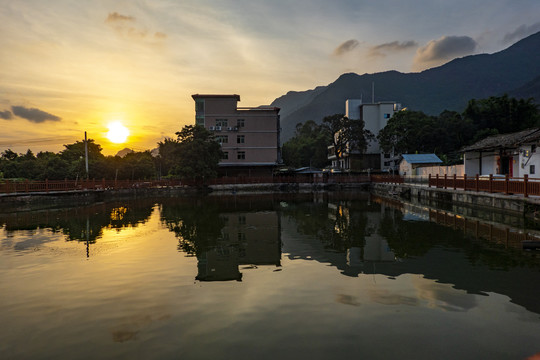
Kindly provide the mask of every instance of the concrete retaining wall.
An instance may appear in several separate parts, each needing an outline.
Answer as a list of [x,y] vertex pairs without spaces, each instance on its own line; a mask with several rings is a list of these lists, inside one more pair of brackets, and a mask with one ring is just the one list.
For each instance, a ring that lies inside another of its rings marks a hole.
[[528,214],[536,212],[540,207],[540,198],[526,198],[520,195],[508,195],[496,193],[489,193],[448,189],[432,188],[425,186],[410,184],[373,184],[372,188],[375,193],[384,196],[390,194],[391,196],[409,199],[413,198],[418,199],[436,200],[452,204],[464,204],[464,205],[498,209],[507,212],[512,212],[518,214]]

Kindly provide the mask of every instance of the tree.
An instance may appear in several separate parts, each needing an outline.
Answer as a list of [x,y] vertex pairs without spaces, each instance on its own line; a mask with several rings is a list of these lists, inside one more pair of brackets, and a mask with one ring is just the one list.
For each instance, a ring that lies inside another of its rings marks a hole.
[[365,124],[363,120],[356,120],[350,119],[341,114],[335,114],[324,118],[323,123],[328,129],[331,134],[331,144],[333,145],[337,159],[340,160],[345,153],[359,152],[364,153],[370,141],[374,140],[374,135],[370,131],[365,129]]
[[327,126],[319,125],[311,120],[303,124],[301,123],[297,124],[294,137],[292,138],[283,145],[283,157],[284,163],[290,166],[297,167],[305,166],[324,167],[328,163],[327,152],[327,148],[331,141],[331,135]]
[[147,179],[155,177],[155,167],[153,159],[149,150],[144,152],[133,152],[126,155],[122,160],[123,178],[134,179]]
[[[69,164],[68,177],[72,178],[79,177],[79,178],[86,177],[85,160],[85,145],[84,141],[78,141],[72,144],[64,145],[65,149],[60,152],[60,157]],[[90,177],[102,177],[102,174],[97,172],[95,167],[99,161],[104,159],[104,155],[101,152],[103,148],[92,139],[88,139],[88,152],[89,174]]]
[[156,166],[159,172],[160,176],[163,174],[166,176],[172,175],[171,171],[174,166],[176,161],[180,155],[180,142],[174,139],[166,138],[162,141],[158,142],[158,151],[159,153]]
[[433,143],[431,137],[436,126],[435,119],[419,111],[410,111],[406,110],[397,112],[390,118],[387,124],[379,133],[377,137],[381,147],[385,152],[389,152],[393,150],[398,153],[432,152]]
[[521,99],[509,98],[506,94],[499,97],[491,97],[479,100],[474,99],[470,100],[467,107],[464,112],[464,118],[469,119],[475,125],[475,132],[487,129],[496,129],[500,134],[514,132],[540,125],[540,113],[538,107],[534,102],[534,99]]
[[222,156],[221,145],[214,139],[214,135],[203,127],[198,125],[186,125],[180,132],[176,132],[177,138],[179,143],[178,148],[178,156],[174,162],[170,171],[172,175],[176,175],[183,179],[191,179],[199,181],[216,177],[217,173],[218,164]]

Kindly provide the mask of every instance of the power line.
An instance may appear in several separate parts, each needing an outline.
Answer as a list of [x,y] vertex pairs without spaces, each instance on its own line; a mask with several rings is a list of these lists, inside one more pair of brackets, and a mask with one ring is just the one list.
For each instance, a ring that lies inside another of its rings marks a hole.
[[54,144],[63,145],[64,142],[73,140],[73,137],[56,137],[52,138],[41,138],[23,139],[11,141],[0,141],[0,146],[13,146],[17,145],[38,144]]

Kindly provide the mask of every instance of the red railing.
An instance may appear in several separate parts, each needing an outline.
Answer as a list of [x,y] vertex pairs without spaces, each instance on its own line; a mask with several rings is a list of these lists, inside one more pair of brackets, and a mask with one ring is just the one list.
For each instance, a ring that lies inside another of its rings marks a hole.
[[[92,190],[168,187],[184,185],[193,186],[203,183],[199,181],[161,180],[117,180],[93,179],[91,180],[74,180],[14,181],[6,180],[0,183],[0,193],[25,193]],[[428,186],[447,189],[495,193],[516,194],[540,196],[540,178],[531,179],[526,175],[522,178],[517,178],[494,176],[480,176],[470,177],[466,175],[462,176],[428,176]],[[203,181],[207,185],[264,184],[332,184],[385,183],[400,184],[404,182],[404,178],[396,175],[338,175],[300,174],[293,176],[241,177],[224,177]]]
[[222,177],[203,181],[189,180],[115,180],[96,179],[86,180],[74,180],[16,181],[6,180],[0,183],[0,193],[26,193],[91,190],[118,189],[143,188],[170,187],[183,185],[190,186],[196,186],[201,184],[210,185],[259,184],[342,184],[378,182],[390,182],[399,183],[403,181],[398,177],[369,176],[361,175],[327,175],[299,174],[294,176],[240,177]]
[[180,185],[180,181],[176,180],[155,180],[147,181],[139,180],[135,181],[131,180],[118,180],[93,179],[89,180],[68,180],[22,181],[14,181],[6,180],[0,183],[0,193],[26,193],[67,191],[88,190],[118,189],[137,188],[146,188],[164,186],[175,186]]
[[540,196],[540,179],[536,178],[529,178],[527,174],[523,178],[504,176],[481,176],[477,175],[469,178],[466,174],[462,176],[446,176],[448,175],[440,176],[439,175],[433,176],[429,175],[428,186],[432,187],[457,190],[458,188],[467,191],[512,194],[521,194],[527,197],[530,195]]

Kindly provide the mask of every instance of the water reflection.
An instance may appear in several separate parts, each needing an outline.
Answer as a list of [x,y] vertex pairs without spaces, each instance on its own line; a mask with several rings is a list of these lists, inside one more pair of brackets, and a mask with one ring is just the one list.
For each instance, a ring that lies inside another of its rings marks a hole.
[[[475,217],[422,205],[388,200],[365,193],[315,193],[311,194],[275,194],[260,196],[222,196],[149,199],[136,199],[75,208],[0,214],[0,223],[6,235],[0,242],[0,250],[28,251],[40,247],[53,239],[43,230],[64,235],[66,241],[77,241],[86,243],[86,256],[92,256],[92,246],[99,242],[105,230],[121,231],[144,225],[155,210],[159,213],[160,222],[178,239],[177,250],[189,257],[197,257],[196,281],[241,281],[245,273],[262,266],[269,266],[281,271],[282,251],[288,259],[314,261],[330,265],[347,277],[359,277],[363,275],[382,275],[389,279],[395,279],[406,274],[417,274],[471,294],[483,295],[493,292],[509,296],[512,300],[540,314],[539,291],[535,288],[524,291],[524,284],[539,282],[540,252],[527,252],[522,249],[522,240],[536,238],[536,231],[501,224]],[[374,302],[389,303],[411,304],[411,297],[376,291],[370,293]],[[471,305],[459,304],[444,297],[431,296],[437,304],[447,304],[448,309],[467,309]],[[282,243],[282,235],[292,233],[303,235],[296,240],[304,242],[301,247],[297,242]],[[337,301],[351,305],[356,304],[355,300],[344,295]],[[435,293],[423,288],[419,294]]]
[[[238,360],[265,357],[288,358],[352,356],[368,358],[392,358],[398,348],[404,358],[475,358],[524,358],[538,350],[536,330],[540,321],[539,288],[533,285],[540,282],[539,253],[520,249],[519,236],[535,233],[507,222],[503,224],[448,209],[385,200],[365,193],[311,193],[246,196],[220,196],[138,199],[56,210],[0,214],[0,292],[10,295],[0,297],[0,353],[7,358],[85,358],[89,356],[123,358],[221,358],[225,353]],[[87,245],[89,260],[80,248]]]
[[254,212],[241,211],[243,207],[251,205],[251,200],[247,203],[240,199],[235,199],[234,206],[218,207],[215,203],[193,198],[191,202],[175,203],[164,203],[162,209],[162,219],[169,229],[175,233],[179,240],[178,250],[185,252],[189,256],[196,256],[198,261],[198,273],[196,279],[202,281],[213,281],[242,280],[241,265],[245,269],[250,269],[262,265],[268,265],[281,266],[281,259],[280,218],[278,212],[272,209],[272,203],[268,211],[259,208]]

